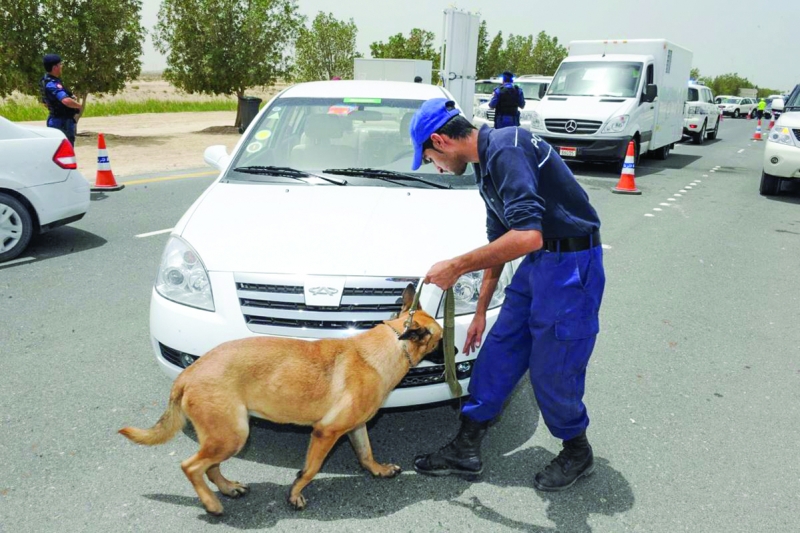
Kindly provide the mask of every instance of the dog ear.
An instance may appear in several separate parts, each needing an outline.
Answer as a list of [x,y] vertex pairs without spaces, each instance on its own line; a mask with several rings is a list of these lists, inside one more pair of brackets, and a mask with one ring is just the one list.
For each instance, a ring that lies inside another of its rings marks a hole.
[[402,296],[402,306],[400,314],[402,314],[408,311],[413,303],[416,293],[415,287],[413,284],[409,283],[407,287],[404,290]]
[[399,340],[411,340],[418,343],[423,341],[427,336],[431,335],[431,332],[426,328],[412,325],[412,328],[405,331],[399,336]]

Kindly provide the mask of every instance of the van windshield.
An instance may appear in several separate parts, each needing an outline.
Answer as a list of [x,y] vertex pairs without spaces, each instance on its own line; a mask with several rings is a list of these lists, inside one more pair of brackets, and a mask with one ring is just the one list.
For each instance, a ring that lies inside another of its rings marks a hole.
[[547,88],[547,83],[518,81],[514,84],[519,86],[523,90],[524,98],[527,100],[540,100],[539,93],[541,85]]
[[[287,98],[278,99],[260,116],[236,155],[232,169],[250,167],[273,167],[319,174],[326,169],[364,169],[398,172],[415,176],[454,188],[472,188],[476,186],[472,165],[468,165],[465,175],[459,176],[438,173],[434,165],[422,165],[416,172],[411,170],[414,152],[409,133],[410,121],[415,112],[422,104],[423,100],[370,98]],[[286,183],[287,177],[271,176],[254,178],[251,173],[232,170],[225,176],[229,181],[252,180]],[[360,175],[347,174],[348,185],[385,186],[403,186]]]
[[551,96],[604,96],[629,98],[634,97],[638,94],[638,89],[643,70],[643,63],[625,62],[563,62],[554,77],[547,94]]
[[492,94],[493,90],[500,85],[499,83],[485,82],[476,82],[475,89],[475,94]]

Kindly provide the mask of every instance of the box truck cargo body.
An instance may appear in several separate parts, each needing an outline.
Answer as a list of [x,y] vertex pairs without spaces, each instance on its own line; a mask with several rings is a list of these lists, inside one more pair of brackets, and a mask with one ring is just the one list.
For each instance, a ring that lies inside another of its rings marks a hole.
[[422,83],[431,84],[433,65],[431,60],[392,59],[355,58],[354,63],[354,80],[396,81],[413,82],[416,76],[422,77]]
[[635,143],[637,160],[640,153],[651,152],[658,158],[666,158],[672,146],[682,138],[684,111],[692,59],[690,51],[662,39],[646,40],[574,41],[569,44],[569,54],[560,65],[546,95],[533,114],[530,130],[552,145],[565,160],[612,162],[623,163],[630,140]]

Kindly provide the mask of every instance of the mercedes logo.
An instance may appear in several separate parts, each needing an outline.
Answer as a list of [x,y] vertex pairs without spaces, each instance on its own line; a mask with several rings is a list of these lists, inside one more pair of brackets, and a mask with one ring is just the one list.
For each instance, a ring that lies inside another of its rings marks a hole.
[[331,296],[336,294],[340,291],[338,289],[331,287],[314,287],[309,289],[309,292],[313,295],[317,296],[320,295]]
[[568,121],[567,121],[564,127],[566,132],[569,133],[574,133],[578,128],[577,122],[574,120],[570,120]]

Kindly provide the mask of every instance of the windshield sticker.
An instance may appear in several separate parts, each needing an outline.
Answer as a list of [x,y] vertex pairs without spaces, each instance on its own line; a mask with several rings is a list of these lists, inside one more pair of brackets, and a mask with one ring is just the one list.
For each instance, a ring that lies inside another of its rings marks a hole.
[[333,105],[329,107],[328,114],[341,115],[345,116],[357,110],[359,106],[353,105]]
[[246,151],[249,153],[255,153],[261,150],[263,147],[262,143],[258,142],[252,142],[247,146]]
[[259,130],[255,135],[255,139],[260,140],[265,140],[269,138],[271,134],[271,130]]
[[367,104],[381,104],[382,99],[378,98],[344,98],[343,101],[344,103]]

